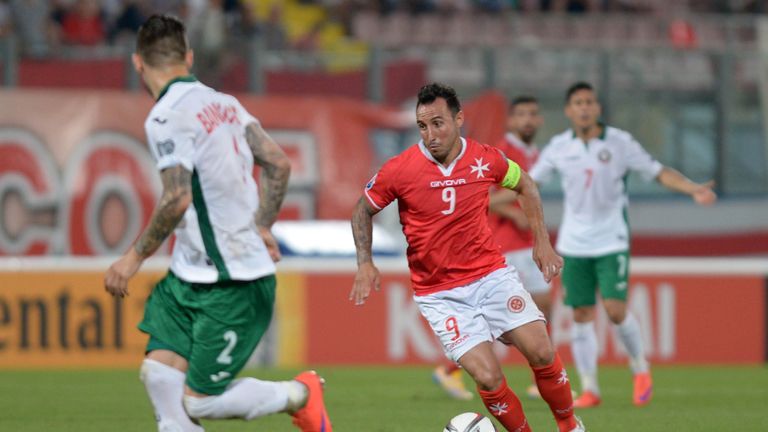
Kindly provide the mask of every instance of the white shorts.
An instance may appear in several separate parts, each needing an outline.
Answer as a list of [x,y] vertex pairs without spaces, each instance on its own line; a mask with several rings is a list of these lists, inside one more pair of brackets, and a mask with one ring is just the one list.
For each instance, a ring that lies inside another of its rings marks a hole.
[[467,285],[423,296],[414,296],[414,300],[440,341],[447,357],[456,362],[469,350],[484,341],[492,342],[506,332],[533,321],[546,319],[523,286],[516,273],[507,267],[495,271],[486,276]]
[[539,269],[532,257],[532,248],[527,248],[507,253],[504,255],[508,266],[514,267],[517,271],[525,289],[532,294],[546,293],[550,291],[550,284],[546,282],[542,273]]

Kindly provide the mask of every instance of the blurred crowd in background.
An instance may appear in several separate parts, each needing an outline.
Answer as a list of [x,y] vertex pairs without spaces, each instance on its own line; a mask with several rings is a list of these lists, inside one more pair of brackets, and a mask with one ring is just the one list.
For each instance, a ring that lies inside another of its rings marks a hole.
[[[584,14],[622,12],[656,15],[668,13],[767,13],[767,2],[758,0],[682,0],[673,2],[664,0],[282,0],[0,0],[0,36],[16,34],[22,56],[42,58],[57,53],[57,48],[70,46],[94,48],[132,43],[134,34],[145,18],[154,13],[169,13],[183,18],[188,25],[193,45],[197,50],[207,51],[219,49],[230,39],[259,34],[269,49],[313,50],[320,46],[329,26],[336,27],[343,37],[354,38],[353,21],[355,16],[364,13],[386,16],[393,14],[426,15],[479,14],[527,14],[560,13]],[[301,10],[299,19],[295,13],[286,17],[286,9]]]

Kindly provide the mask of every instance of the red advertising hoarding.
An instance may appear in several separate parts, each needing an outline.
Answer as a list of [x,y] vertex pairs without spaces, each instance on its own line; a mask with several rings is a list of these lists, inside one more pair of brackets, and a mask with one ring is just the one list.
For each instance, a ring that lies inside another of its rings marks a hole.
[[[0,259],[0,260],[0,368],[19,367],[109,367],[134,365],[140,360],[147,337],[135,328],[142,315],[144,301],[155,281],[164,274],[166,262],[151,261],[131,283],[132,294],[124,300],[115,300],[104,291],[102,281],[109,259]],[[298,260],[289,258],[280,264],[275,319],[262,348],[270,353],[270,363],[285,366],[332,364],[429,364],[443,358],[442,350],[413,302],[408,275],[403,265],[382,267],[382,290],[372,294],[364,306],[354,306],[348,299],[354,276],[354,263],[343,260]],[[766,278],[768,267],[764,261],[743,272],[713,273],[705,261],[687,270],[665,273],[663,269],[646,268],[631,279],[629,307],[638,319],[650,359],[654,364],[756,364],[766,361]],[[626,362],[622,347],[602,311],[597,320],[600,362]],[[556,289],[556,308],[552,325],[552,336],[566,362],[571,362],[568,348],[571,310],[563,306]],[[498,353],[505,362],[522,362],[519,354],[498,344]],[[635,259],[639,265],[648,261]]]
[[[764,360],[766,332],[765,324],[766,292],[764,278],[759,276],[714,276],[680,275],[667,276],[650,274],[631,278],[629,307],[639,320],[650,358],[653,363],[758,363]],[[442,357],[442,351],[412,299],[408,276],[401,274],[387,274],[383,275],[381,292],[372,294],[365,306],[355,307],[346,299],[354,278],[349,274],[318,274],[307,276],[307,360],[311,363],[414,363],[433,362]],[[626,362],[626,356],[604,313],[599,313],[597,321],[600,361]],[[571,361],[568,345],[571,322],[571,310],[561,305],[559,289],[553,294],[558,298],[552,323],[552,336],[565,361]],[[523,361],[513,350],[500,347],[499,354],[511,361]]]

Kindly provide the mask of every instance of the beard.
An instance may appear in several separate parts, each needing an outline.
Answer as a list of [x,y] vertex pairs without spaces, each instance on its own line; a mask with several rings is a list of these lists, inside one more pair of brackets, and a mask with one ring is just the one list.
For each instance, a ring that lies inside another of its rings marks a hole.
[[535,137],[536,133],[536,131],[527,132],[523,131],[519,133],[520,139],[527,144],[531,144],[533,141]]

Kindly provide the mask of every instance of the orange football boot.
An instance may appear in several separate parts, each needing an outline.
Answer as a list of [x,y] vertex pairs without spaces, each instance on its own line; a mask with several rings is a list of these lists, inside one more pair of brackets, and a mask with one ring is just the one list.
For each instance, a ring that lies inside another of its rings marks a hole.
[[649,371],[644,373],[639,373],[634,375],[634,380],[633,403],[637,406],[643,406],[647,404],[651,401],[653,391],[652,380]]
[[574,408],[590,408],[599,406],[601,402],[600,396],[595,393],[591,391],[587,390],[582,393],[579,397],[575,399],[573,404]]
[[332,432],[332,426],[324,404],[323,391],[324,380],[314,371],[305,371],[296,376],[295,380],[302,383],[308,387],[308,396],[306,404],[299,410],[293,414],[293,424],[299,428],[302,432]]

